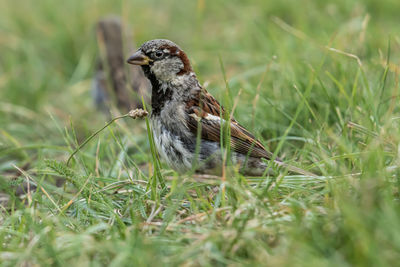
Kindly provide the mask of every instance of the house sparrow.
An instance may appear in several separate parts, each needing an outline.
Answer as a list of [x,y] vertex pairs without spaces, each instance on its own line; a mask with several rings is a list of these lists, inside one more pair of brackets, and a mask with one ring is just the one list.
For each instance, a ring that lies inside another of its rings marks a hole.
[[[218,101],[201,86],[184,51],[177,45],[171,41],[163,39],[146,41],[127,61],[129,64],[140,65],[152,86],[151,104],[152,108],[150,120],[151,120],[155,144],[162,159],[172,168],[180,173],[195,169],[199,173],[213,174],[220,173],[223,165],[221,145],[221,125],[224,125],[226,116],[225,111]],[[230,118],[230,133],[231,159],[233,164],[239,166],[242,174],[252,176],[260,176],[265,172],[268,165],[268,160],[272,160],[273,154],[265,149],[263,145],[248,131],[233,118]],[[312,176],[316,175],[285,163],[280,158],[275,158],[273,163],[287,169],[292,172]],[[196,141],[200,138],[200,144]]]

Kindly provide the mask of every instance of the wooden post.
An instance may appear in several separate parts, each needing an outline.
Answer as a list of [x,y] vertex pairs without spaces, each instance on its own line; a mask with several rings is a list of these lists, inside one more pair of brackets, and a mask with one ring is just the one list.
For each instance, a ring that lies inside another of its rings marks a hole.
[[110,105],[116,105],[122,112],[126,112],[132,109],[142,107],[141,98],[142,93],[147,100],[149,92],[150,85],[139,66],[129,66],[129,71],[127,71],[126,59],[129,55],[124,52],[123,30],[122,29],[121,20],[117,17],[107,17],[98,22],[96,31],[99,54],[93,86],[94,95],[95,101],[99,108],[109,113]]

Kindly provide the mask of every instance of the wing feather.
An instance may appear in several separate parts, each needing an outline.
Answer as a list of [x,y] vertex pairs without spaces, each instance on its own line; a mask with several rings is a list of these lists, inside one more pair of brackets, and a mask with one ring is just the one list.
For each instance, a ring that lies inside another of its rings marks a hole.
[[[201,138],[210,141],[220,142],[221,138],[221,127],[226,121],[222,118],[226,113],[220,104],[209,93],[203,89],[200,94],[188,102],[186,107],[189,115],[187,119],[187,125],[193,134],[197,134],[199,124],[201,127]],[[266,150],[262,144],[248,131],[233,118],[230,122],[230,132],[231,136],[230,143],[232,149],[236,152],[253,157],[271,159],[272,157],[272,153]],[[281,159],[275,159],[279,161]]]

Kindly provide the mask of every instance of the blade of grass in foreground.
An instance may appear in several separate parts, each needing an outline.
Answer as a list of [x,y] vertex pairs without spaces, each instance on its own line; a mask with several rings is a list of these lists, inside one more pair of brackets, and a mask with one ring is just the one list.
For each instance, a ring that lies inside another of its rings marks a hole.
[[[150,148],[152,156],[153,162],[154,172],[151,178],[151,182],[149,182],[147,190],[149,189],[149,186],[151,186],[152,192],[151,190],[153,200],[159,200],[159,195],[157,198],[157,179],[160,184],[160,185],[163,190],[167,188],[165,184],[164,179],[161,173],[160,161],[158,155],[158,153],[155,146],[153,132],[148,118],[147,117],[145,118],[147,131],[148,139],[150,144]],[[144,101],[143,96],[142,98],[142,103],[145,111],[146,110],[147,111],[145,102]]]

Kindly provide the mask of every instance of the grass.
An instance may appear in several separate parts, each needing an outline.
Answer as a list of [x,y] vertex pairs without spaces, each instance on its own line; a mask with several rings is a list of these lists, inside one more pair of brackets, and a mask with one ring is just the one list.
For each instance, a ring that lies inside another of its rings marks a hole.
[[[203,266],[226,265],[319,266],[356,265],[397,266],[400,255],[399,159],[400,123],[399,93],[400,26],[398,22],[399,2],[394,0],[337,1],[330,3],[314,0],[276,2],[268,1],[128,1],[67,1],[62,4],[48,0],[37,2],[0,0],[0,193],[1,201],[0,236],[0,263],[5,266],[26,265],[169,265]],[[225,180],[200,178],[190,175],[180,176],[159,163],[151,145],[144,121],[123,119],[110,126],[81,150],[69,166],[65,164],[70,153],[92,133],[106,124],[107,117],[95,109],[90,91],[97,50],[94,29],[97,20],[111,13],[119,15],[131,28],[137,45],[151,38],[167,38],[175,41],[187,52],[202,83],[225,105],[231,107],[241,90],[234,116],[273,151],[288,162],[322,174],[317,178],[297,176],[250,178],[228,171]],[[29,186],[21,192],[18,186],[28,181]]]

